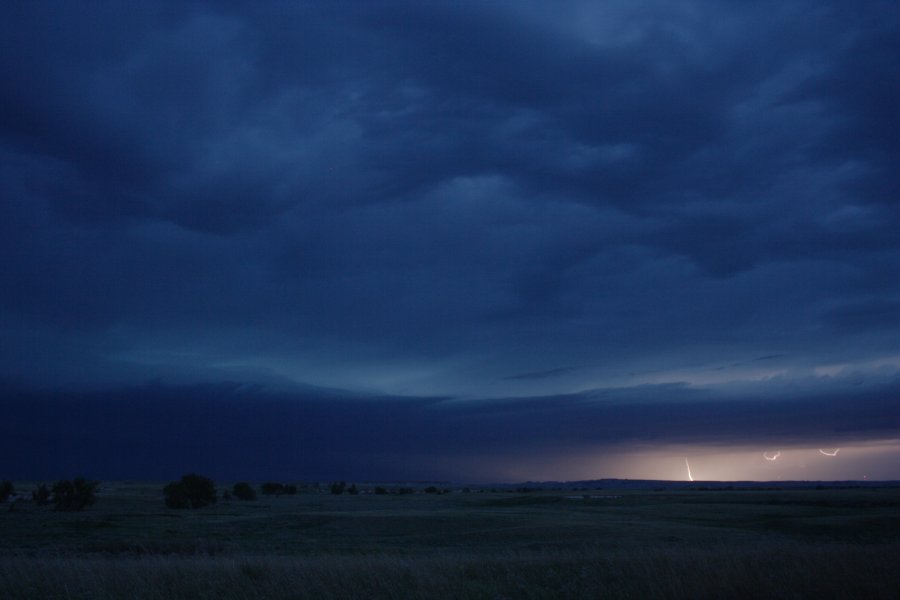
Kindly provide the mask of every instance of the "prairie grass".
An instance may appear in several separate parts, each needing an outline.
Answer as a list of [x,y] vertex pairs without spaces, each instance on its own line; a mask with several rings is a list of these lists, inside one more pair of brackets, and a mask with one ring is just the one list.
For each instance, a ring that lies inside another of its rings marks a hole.
[[97,504],[80,513],[61,513],[27,503],[11,511],[0,511],[0,600],[133,598],[138,600],[203,599],[470,599],[621,598],[631,599],[854,598],[900,598],[900,489],[753,491],[624,491],[573,500],[561,492],[333,496],[313,493],[248,502],[231,501],[194,511],[165,509],[158,484],[103,484]]
[[431,553],[412,558],[386,555],[290,557],[282,556],[57,556],[53,557],[7,556],[0,558],[0,590],[4,599],[108,599],[131,598],[145,600],[216,598],[255,599],[348,599],[367,598],[388,599],[447,598],[472,599],[605,598],[661,599],[678,598],[896,598],[900,585],[900,544],[815,543],[774,541],[748,546],[719,545],[692,549],[640,547],[610,550],[600,546],[561,550],[510,552],[475,557],[453,552]]

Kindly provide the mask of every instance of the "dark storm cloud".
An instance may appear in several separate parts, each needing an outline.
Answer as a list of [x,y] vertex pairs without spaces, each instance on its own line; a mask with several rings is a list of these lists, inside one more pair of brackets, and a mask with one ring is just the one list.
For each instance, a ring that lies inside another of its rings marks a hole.
[[837,307],[827,314],[825,322],[840,331],[888,330],[895,331],[900,327],[900,302],[869,301],[865,302],[850,303]]
[[[58,393],[3,386],[4,421],[0,430],[0,468],[9,476],[53,478],[91,466],[96,476],[125,479],[135,472],[163,480],[184,469],[198,469],[224,479],[258,478],[331,479],[340,478],[406,480],[432,477],[488,480],[499,473],[478,465],[477,456],[565,461],[566,452],[610,453],[623,448],[700,444],[714,447],[810,445],[834,445],[892,436],[900,425],[894,406],[900,384],[897,378],[868,382],[834,380],[830,389],[797,389],[765,399],[745,395],[725,398],[675,385],[599,390],[559,396],[499,399],[488,402],[461,402],[446,398],[372,397],[331,390],[281,391],[235,382],[170,387],[159,383],[97,392]],[[53,451],[24,453],[19,450],[50,443]],[[854,386],[853,406],[840,400]]]
[[809,377],[847,369],[896,369],[900,272],[897,115],[898,11],[885,2],[644,3],[562,3],[205,3],[91,4],[9,3],[0,10],[0,281],[0,375],[21,384],[76,389],[148,381],[286,380],[395,394],[485,397],[554,396],[591,389],[677,382],[684,385]]

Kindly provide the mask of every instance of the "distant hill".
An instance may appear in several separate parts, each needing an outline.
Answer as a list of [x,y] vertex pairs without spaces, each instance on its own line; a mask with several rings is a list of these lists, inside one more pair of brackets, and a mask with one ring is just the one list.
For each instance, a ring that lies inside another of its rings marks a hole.
[[887,481],[850,480],[840,481],[692,481],[605,479],[596,480],[527,482],[508,484],[493,484],[479,487],[491,487],[499,489],[557,490],[587,490],[608,489],[625,490],[662,489],[666,490],[715,489],[719,490],[734,489],[746,490],[761,489],[805,489],[828,488],[869,488],[900,487],[900,481],[895,480]]

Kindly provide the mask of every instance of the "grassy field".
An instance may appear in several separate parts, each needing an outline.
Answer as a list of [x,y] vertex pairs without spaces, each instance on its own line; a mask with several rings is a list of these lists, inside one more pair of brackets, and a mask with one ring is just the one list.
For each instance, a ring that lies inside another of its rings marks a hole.
[[22,502],[14,512],[0,512],[0,598],[782,598],[897,598],[900,593],[900,489],[787,490],[783,491],[630,491],[570,492],[416,494],[396,496],[301,493],[246,502],[230,500],[196,511],[166,509],[159,484],[103,483],[95,505],[82,512],[62,513]]

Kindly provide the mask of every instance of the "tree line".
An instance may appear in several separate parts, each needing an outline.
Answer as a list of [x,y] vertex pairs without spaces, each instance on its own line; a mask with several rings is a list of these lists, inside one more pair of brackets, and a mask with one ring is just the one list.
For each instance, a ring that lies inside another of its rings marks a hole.
[[[76,511],[81,510],[95,503],[96,499],[96,491],[100,482],[85,479],[81,477],[77,477],[71,480],[59,480],[51,488],[44,484],[39,484],[30,494],[32,502],[39,506],[53,504],[55,510],[62,511]],[[0,504],[12,499],[9,510],[15,510],[18,501],[22,500],[25,496],[16,493],[14,486],[9,480],[0,482]]]
[[[37,506],[53,505],[56,511],[78,511],[95,504],[96,494],[100,482],[77,477],[70,480],[59,480],[51,487],[40,483],[30,494],[32,502]],[[179,480],[168,483],[163,489],[163,495],[166,506],[176,509],[197,509],[215,504],[219,496],[215,483],[209,478],[193,472],[182,476]],[[257,499],[257,490],[247,482],[237,482],[229,489],[222,490],[221,498],[225,500],[253,501]],[[292,495],[297,493],[297,485],[274,482],[264,482],[259,487],[260,494],[268,496]],[[17,503],[27,497],[17,493],[11,481],[1,481],[0,486],[0,504],[11,500],[9,510],[15,510]],[[333,495],[349,494],[357,495],[361,490],[354,484],[347,485],[345,480],[329,483],[329,492]],[[409,487],[386,488],[378,485],[371,491],[377,495],[390,494],[412,494],[415,490]],[[449,489],[439,490],[432,485],[422,490],[427,493],[448,493]]]

